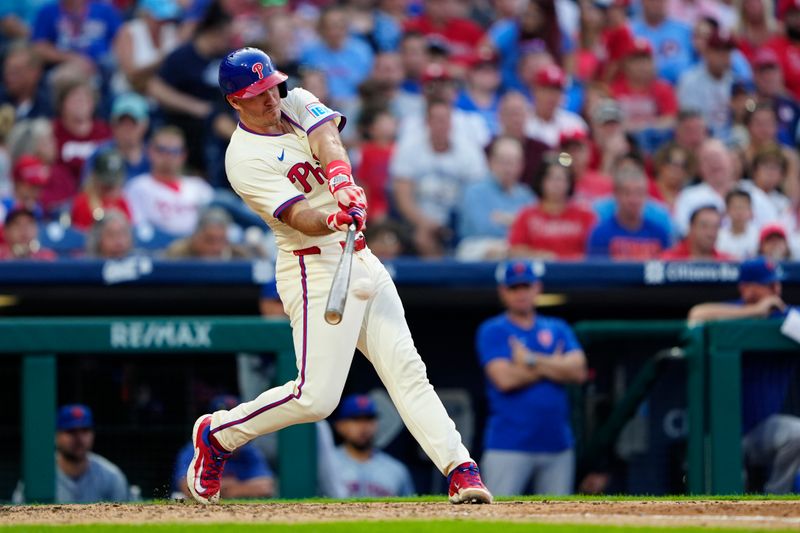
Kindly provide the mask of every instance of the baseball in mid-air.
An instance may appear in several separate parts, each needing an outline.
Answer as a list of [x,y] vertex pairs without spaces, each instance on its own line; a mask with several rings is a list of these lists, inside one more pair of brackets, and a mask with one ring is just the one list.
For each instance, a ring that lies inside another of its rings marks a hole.
[[351,291],[355,297],[359,299],[364,300],[368,299],[373,293],[375,289],[374,284],[371,279],[365,278],[361,278],[351,281]]

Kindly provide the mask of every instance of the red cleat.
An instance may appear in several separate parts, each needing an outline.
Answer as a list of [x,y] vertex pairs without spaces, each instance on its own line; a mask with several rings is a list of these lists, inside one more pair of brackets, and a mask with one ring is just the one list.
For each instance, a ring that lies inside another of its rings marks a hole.
[[490,504],[493,499],[491,494],[481,479],[478,467],[474,462],[466,462],[453,469],[448,476],[449,492],[449,501],[454,504],[465,503]]
[[196,421],[193,429],[192,438],[195,450],[193,458],[189,465],[187,472],[187,483],[189,491],[195,500],[203,504],[217,503],[219,498],[221,479],[225,463],[232,453],[219,450],[212,445],[209,439],[209,435],[211,420],[211,415],[203,415]]

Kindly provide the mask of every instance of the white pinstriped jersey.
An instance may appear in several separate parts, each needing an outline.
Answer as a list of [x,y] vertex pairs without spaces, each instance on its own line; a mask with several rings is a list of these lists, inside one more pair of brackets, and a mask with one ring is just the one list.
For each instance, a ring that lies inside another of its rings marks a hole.
[[342,235],[335,233],[323,236],[308,236],[281,222],[279,216],[289,206],[303,199],[308,200],[311,206],[326,213],[338,211],[337,203],[329,191],[324,171],[308,144],[308,134],[324,122],[334,119],[341,130],[346,118],[324,106],[312,93],[298,87],[289,92],[280,105],[283,116],[292,126],[294,133],[275,135],[261,134],[250,131],[240,122],[232,136],[226,154],[225,166],[228,178],[233,188],[246,203],[268,223],[275,235],[278,248],[287,251],[333,243],[342,240]]

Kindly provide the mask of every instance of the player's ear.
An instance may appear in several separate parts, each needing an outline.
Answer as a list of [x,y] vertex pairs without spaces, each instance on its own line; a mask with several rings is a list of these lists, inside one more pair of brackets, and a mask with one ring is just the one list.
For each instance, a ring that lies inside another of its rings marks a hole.
[[232,96],[228,95],[225,97],[230,106],[232,107],[239,112],[240,108],[237,102],[236,103],[237,98]]

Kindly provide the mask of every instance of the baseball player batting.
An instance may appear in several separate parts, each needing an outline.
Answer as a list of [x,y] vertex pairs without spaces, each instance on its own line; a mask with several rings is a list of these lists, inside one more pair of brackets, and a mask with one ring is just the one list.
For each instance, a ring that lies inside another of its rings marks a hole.
[[[229,104],[238,112],[240,121],[226,152],[226,172],[233,189],[272,227],[279,250],[276,268],[276,284],[292,327],[298,373],[297,379],[264,392],[253,401],[199,417],[193,428],[194,456],[186,474],[189,490],[198,503],[218,502],[221,476],[231,452],[254,438],[299,423],[311,422],[326,418],[338,405],[356,346],[374,366],[411,433],[449,482],[450,502],[490,503],[492,499],[458,432],[428,380],[425,366],[416,350],[396,288],[382,263],[370,252],[360,231],[367,220],[367,207],[363,189],[354,183],[348,157],[339,135],[346,119],[320,102],[314,95],[300,88],[287,91],[286,75],[276,69],[268,55],[255,48],[243,48],[227,56],[219,68],[219,84]],[[327,296],[343,247],[344,234],[352,222],[357,230],[351,274],[353,285],[360,287],[358,298],[350,298],[338,326],[324,321]]]

